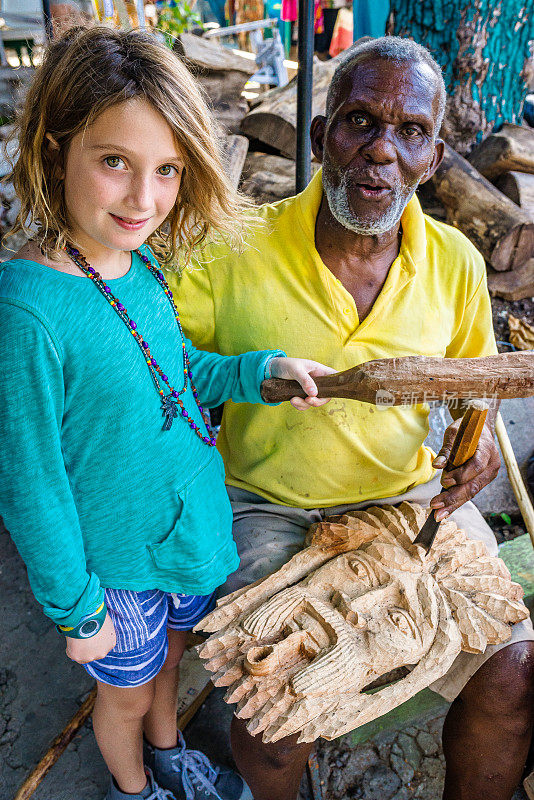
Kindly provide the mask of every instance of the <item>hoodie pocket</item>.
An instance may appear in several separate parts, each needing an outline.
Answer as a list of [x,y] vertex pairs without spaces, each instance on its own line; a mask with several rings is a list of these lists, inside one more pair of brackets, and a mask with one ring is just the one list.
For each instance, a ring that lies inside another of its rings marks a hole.
[[178,516],[175,525],[163,540],[147,547],[160,575],[167,580],[173,580],[186,593],[199,593],[195,583],[206,581],[211,567],[216,567],[218,556],[232,545],[232,512],[225,486],[219,458],[215,456],[190,482],[177,492]]

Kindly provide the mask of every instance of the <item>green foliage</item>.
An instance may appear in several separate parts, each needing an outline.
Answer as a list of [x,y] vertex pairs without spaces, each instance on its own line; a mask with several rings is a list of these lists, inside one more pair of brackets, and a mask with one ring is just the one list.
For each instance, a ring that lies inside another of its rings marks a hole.
[[168,46],[172,49],[175,39],[182,33],[195,27],[202,27],[202,22],[198,13],[194,10],[193,5],[185,0],[174,0],[174,2],[167,0],[159,11],[157,27],[164,35]]

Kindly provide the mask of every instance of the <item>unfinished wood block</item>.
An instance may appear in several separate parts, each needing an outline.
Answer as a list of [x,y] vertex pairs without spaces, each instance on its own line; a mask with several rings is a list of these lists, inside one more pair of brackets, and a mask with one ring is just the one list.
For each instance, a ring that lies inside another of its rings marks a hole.
[[503,173],[512,170],[528,173],[534,173],[534,132],[530,127],[517,125],[509,123],[505,123],[500,131],[489,136],[477,147],[470,153],[469,160],[478,171],[491,181]]
[[[269,93],[265,99],[254,107],[252,111],[243,118],[241,125],[241,130],[244,134],[276,149],[284,156],[294,159],[296,154],[296,112],[297,80],[295,76],[287,85]],[[335,70],[339,62],[337,57],[324,63],[315,58],[313,65],[313,81],[312,118],[318,114],[324,114],[327,92]]]
[[245,84],[257,68],[255,60],[250,60],[215,41],[204,39],[189,33],[182,33],[175,45],[175,51],[180,55],[199,82],[207,95],[215,116],[223,129],[234,133],[238,132],[240,122],[247,112],[248,106],[241,96]]
[[530,297],[534,297],[534,258],[530,258],[525,264],[511,271],[503,272],[489,272],[488,277],[488,287],[491,295],[500,297],[506,300],[513,301]]
[[515,203],[518,205],[534,220],[534,174],[529,174],[515,171],[511,171],[503,174],[495,180],[495,186]]
[[224,138],[224,161],[227,174],[233,186],[237,188],[239,184],[249,145],[247,137],[231,134]]
[[[296,194],[295,175],[295,161],[278,156],[261,153],[249,153],[244,165],[242,191],[258,203],[273,203]],[[311,167],[312,176],[319,169],[320,164],[312,162]]]
[[[412,542],[426,518],[426,511],[416,504],[402,503],[399,507],[387,506],[370,508],[312,526],[308,546],[272,575],[224,599],[197,627],[213,634],[199,649],[216,686],[227,686],[226,702],[237,702],[236,716],[248,720],[247,730],[269,743],[297,733],[301,742],[335,738],[391,710],[445,674],[461,650],[482,654],[488,645],[509,640],[512,624],[528,617],[520,585],[513,583],[504,562],[489,555],[483,543],[471,539],[450,520],[442,522],[429,553]],[[398,668],[407,668],[407,676],[369,695],[365,689]]]

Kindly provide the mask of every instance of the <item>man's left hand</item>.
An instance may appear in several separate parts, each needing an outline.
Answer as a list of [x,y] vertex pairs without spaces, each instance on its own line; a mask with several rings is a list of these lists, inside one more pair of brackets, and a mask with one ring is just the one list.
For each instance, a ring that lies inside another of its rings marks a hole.
[[[442,473],[441,483],[445,490],[431,500],[429,505],[436,510],[435,516],[438,521],[444,519],[466,502],[470,500],[496,477],[500,467],[500,458],[491,429],[486,421],[482,431],[477,449],[474,454],[466,463],[455,469]],[[446,429],[442,448],[432,463],[435,468],[443,468],[450,454],[455,436],[461,421],[460,417]]]

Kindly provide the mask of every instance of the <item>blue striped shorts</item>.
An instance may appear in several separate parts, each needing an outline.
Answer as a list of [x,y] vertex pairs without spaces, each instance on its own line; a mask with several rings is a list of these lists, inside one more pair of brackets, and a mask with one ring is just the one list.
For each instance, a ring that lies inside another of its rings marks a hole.
[[136,592],[128,590],[105,589],[105,597],[108,613],[116,630],[116,646],[103,658],[84,665],[86,671],[96,679],[109,685],[124,687],[133,687],[146,684],[156,676],[162,667],[168,652],[167,630],[190,631],[215,605],[215,593],[203,596],[168,593],[158,590]]

